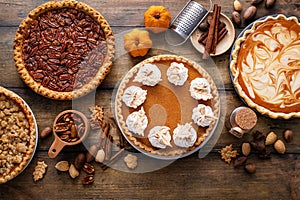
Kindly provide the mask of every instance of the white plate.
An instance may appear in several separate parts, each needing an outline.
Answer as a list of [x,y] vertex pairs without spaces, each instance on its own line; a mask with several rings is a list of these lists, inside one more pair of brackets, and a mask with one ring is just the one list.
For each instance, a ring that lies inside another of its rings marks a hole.
[[[220,21],[225,23],[227,28],[228,32],[225,36],[217,45],[215,54],[209,54],[212,56],[216,56],[220,55],[224,53],[230,48],[234,41],[235,37],[235,29],[232,23],[232,22],[225,14],[221,13],[220,17]],[[205,52],[204,51],[204,45],[198,42],[198,38],[200,37],[203,32],[202,32],[197,28],[191,36],[190,39],[193,46],[201,53]],[[207,21],[207,17],[204,21],[204,22]],[[211,16],[212,12],[208,15]]]
[[7,181],[9,181],[15,178],[25,170],[31,162],[33,158],[36,151],[36,150],[38,143],[38,128],[37,124],[36,119],[31,109],[24,99],[19,96],[19,95],[12,91],[2,87],[4,89],[11,93],[16,97],[14,98],[19,98],[24,104],[27,108],[27,109],[31,114],[33,118],[34,122],[35,131],[36,135],[35,142],[35,146],[30,158],[27,162],[25,166],[23,166],[23,168],[15,175],[13,175],[15,176]]

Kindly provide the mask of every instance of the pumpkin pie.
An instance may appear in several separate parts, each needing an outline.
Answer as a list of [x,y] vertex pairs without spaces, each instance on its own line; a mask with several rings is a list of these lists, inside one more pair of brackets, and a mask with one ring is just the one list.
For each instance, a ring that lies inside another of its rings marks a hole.
[[230,69],[233,79],[233,83],[239,94],[248,105],[262,114],[270,116],[272,118],[281,118],[288,119],[292,117],[300,117],[300,42],[300,25],[296,17],[287,17],[283,15],[279,15],[275,17],[271,16],[255,21],[250,29],[245,31],[243,35],[236,42],[235,47],[232,53],[232,60],[230,64]]
[[[157,55],[149,58],[139,63],[129,70],[122,80],[116,92],[115,104],[115,110],[116,120],[123,134],[130,144],[147,155],[164,159],[186,156],[196,151],[204,145],[212,134],[217,122],[219,115],[219,95],[215,84],[209,74],[198,64],[183,57],[175,55]],[[142,96],[137,92],[131,94],[131,99],[142,103],[135,107],[130,107],[124,99],[124,95],[128,98],[128,94],[125,94],[128,88],[134,87],[146,93],[146,97]],[[209,112],[205,112],[205,109],[198,109],[198,105],[202,105],[209,108]],[[197,120],[201,120],[207,122],[199,125]],[[156,80],[154,84],[144,84],[149,82],[153,83],[152,79]],[[199,84],[191,85],[193,81]],[[192,96],[197,96],[200,98],[196,99]],[[154,66],[152,69],[148,66]],[[193,117],[194,113],[198,115]],[[202,80],[199,83],[198,79]],[[202,95],[193,94],[198,93]],[[141,97],[143,101],[140,101]]]
[[4,183],[12,179],[16,176],[23,171],[30,161],[35,151],[37,138],[36,137],[37,132],[34,117],[31,111],[21,98],[14,93],[0,86],[0,184]]
[[102,15],[86,4],[72,0],[64,1],[51,1],[41,5],[30,12],[26,18],[21,23],[16,33],[14,45],[14,59],[19,74],[22,80],[32,89],[37,93],[49,98],[59,100],[69,100],[83,96],[98,87],[110,70],[115,50],[115,45],[113,33],[108,23]]

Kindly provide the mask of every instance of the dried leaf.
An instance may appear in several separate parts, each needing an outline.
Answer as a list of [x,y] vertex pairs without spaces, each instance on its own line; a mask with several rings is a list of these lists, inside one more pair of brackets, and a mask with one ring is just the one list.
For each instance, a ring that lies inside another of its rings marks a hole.
[[46,172],[47,164],[43,161],[38,161],[37,164],[33,173],[33,178],[35,183],[38,180],[42,179],[44,175]]

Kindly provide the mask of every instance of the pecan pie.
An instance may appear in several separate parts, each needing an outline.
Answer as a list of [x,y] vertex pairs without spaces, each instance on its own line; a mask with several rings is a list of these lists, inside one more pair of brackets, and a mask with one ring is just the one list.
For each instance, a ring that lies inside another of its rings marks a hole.
[[[174,55],[160,55],[146,59],[132,68],[125,76],[122,80],[116,92],[115,109],[116,118],[119,126],[123,134],[128,141],[139,150],[148,155],[164,159],[182,157],[194,152],[207,142],[216,126],[219,115],[219,98],[217,89],[212,79],[206,71],[199,65],[183,57]],[[196,87],[197,83],[203,88]],[[196,90],[197,95],[193,94]]]
[[37,93],[49,98],[60,100],[69,100],[83,96],[93,90],[102,82],[106,75],[110,70],[114,53],[114,37],[111,28],[103,16],[92,8],[83,3],[72,0],[58,2],[52,1],[44,4],[31,11],[27,17],[22,21],[16,34],[14,46],[14,57],[17,69],[24,82]]
[[239,94],[250,107],[254,108],[262,114],[266,114],[272,118],[281,118],[288,119],[292,117],[300,117],[300,42],[300,25],[296,17],[287,17],[283,15],[279,15],[275,17],[269,16],[262,20],[255,21],[250,30],[245,31],[242,37],[237,40],[235,47],[232,53],[232,61],[230,65],[230,69],[233,77],[233,82]]
[[4,183],[12,179],[20,173],[27,165],[30,161],[32,157],[36,147],[36,140],[37,142],[36,133],[36,126],[33,114],[29,108],[20,97],[19,97],[14,93],[0,86],[0,184]]

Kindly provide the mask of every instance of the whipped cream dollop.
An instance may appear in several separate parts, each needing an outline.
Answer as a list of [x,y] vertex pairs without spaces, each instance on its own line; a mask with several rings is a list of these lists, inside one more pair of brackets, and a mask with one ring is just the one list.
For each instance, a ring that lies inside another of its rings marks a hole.
[[170,82],[175,85],[180,86],[182,86],[186,81],[188,77],[188,70],[184,65],[183,63],[172,62],[170,66],[167,70],[167,75],[169,82]]
[[197,100],[206,100],[204,101],[211,99],[212,97],[211,91],[211,87],[207,79],[203,78],[195,78],[195,79],[191,81],[190,89],[190,93],[193,98]]
[[142,104],[143,104],[146,99],[147,91],[148,90],[143,90],[143,89],[137,86],[129,86],[131,87],[126,88],[122,97],[122,101],[129,107],[136,108]]
[[126,120],[126,124],[128,128],[129,132],[130,130],[131,132],[141,136],[144,136],[144,132],[147,127],[148,123],[148,120],[143,107],[140,107],[142,108],[138,111],[133,112],[129,115],[128,116]]
[[176,128],[174,129],[173,134],[173,138],[175,145],[180,147],[187,148],[193,146],[197,138],[197,134],[196,130],[192,127],[191,123],[187,123],[183,125],[178,124]]
[[166,126],[154,126],[149,132],[148,138],[152,146],[159,148],[163,148],[163,149],[167,147],[167,146],[172,147],[171,143],[170,145],[171,137],[170,132],[170,128]]
[[143,85],[150,86],[154,86],[162,80],[161,77],[161,72],[157,66],[156,65],[147,63],[146,65],[141,66],[133,81],[135,82],[139,82],[143,84]]
[[199,126],[204,127],[209,126],[212,122],[212,121],[216,119],[216,117],[215,117],[211,107],[203,104],[198,104],[198,106],[193,109],[192,118],[195,121],[193,122]]

